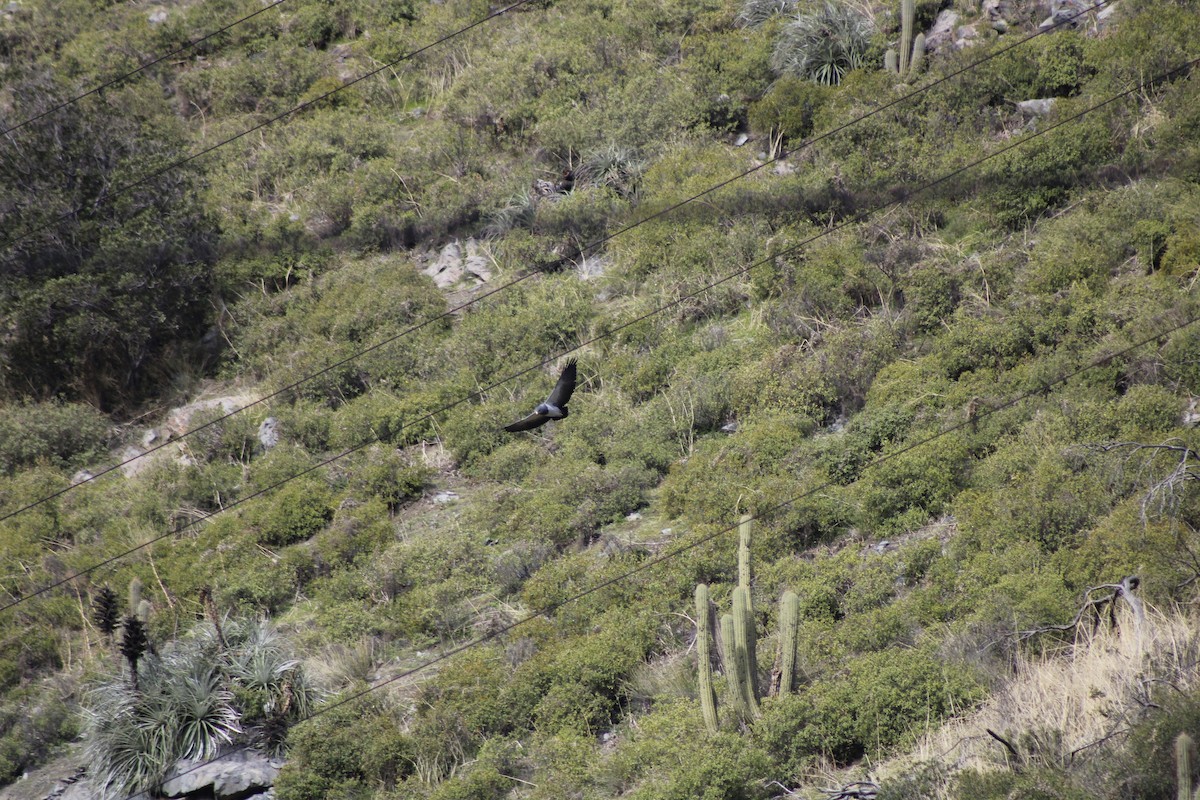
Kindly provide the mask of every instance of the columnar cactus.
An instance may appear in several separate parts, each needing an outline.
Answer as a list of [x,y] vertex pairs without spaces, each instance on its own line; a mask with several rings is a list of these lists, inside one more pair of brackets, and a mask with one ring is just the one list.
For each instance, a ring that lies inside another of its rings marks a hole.
[[711,625],[712,615],[707,584],[698,584],[695,591],[695,603],[697,632],[696,636],[699,677],[699,691],[703,716],[707,730],[713,735],[718,732],[718,720],[716,700],[712,674],[712,648]]
[[745,591],[745,607],[744,611],[746,627],[749,637],[746,643],[750,682],[755,698],[758,697],[757,677],[758,668],[755,638],[756,629],[751,591],[752,574],[751,569],[751,539],[753,527],[753,517],[747,514],[741,518],[739,526],[739,587]]
[[[1175,751],[1177,778],[1177,800],[1194,800],[1192,784],[1192,768],[1191,764],[1194,747],[1194,740],[1185,732],[1181,732],[1175,740]],[[1200,791],[1196,791],[1195,797],[1200,798]]]
[[918,72],[922,66],[925,54],[925,33],[918,33],[914,40],[913,31],[915,16],[915,0],[901,0],[901,18],[902,26],[899,58],[895,50],[889,49],[885,54],[885,68],[903,79]]
[[799,599],[796,593],[789,590],[784,593],[780,602],[779,625],[780,647],[780,678],[778,692],[780,696],[789,694],[795,686],[797,654],[797,636],[799,617]]
[[750,547],[753,524],[753,518],[749,515],[743,515],[739,524],[739,548],[738,553],[739,585],[749,589],[752,577],[751,572]]
[[755,661],[752,657],[756,647],[756,640],[752,608],[748,590],[740,586],[733,591],[733,613],[734,659],[736,670],[736,677],[743,700],[744,707],[748,710],[748,717],[755,720],[759,715]]
[[734,613],[722,615],[720,623],[722,646],[725,659],[724,668],[728,695],[732,705],[737,709],[742,720],[754,719],[756,710],[747,700],[747,695],[744,689],[745,684],[741,678],[744,661],[744,650],[738,647]]
[[129,614],[137,614],[140,605],[142,601],[143,582],[139,578],[135,577],[129,582]]

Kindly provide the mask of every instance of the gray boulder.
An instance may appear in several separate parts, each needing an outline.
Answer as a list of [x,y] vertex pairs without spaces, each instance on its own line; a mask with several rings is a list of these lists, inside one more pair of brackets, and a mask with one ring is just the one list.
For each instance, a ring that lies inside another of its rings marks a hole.
[[162,794],[168,798],[187,798],[194,795],[213,797],[217,800],[239,800],[261,794],[272,786],[282,763],[255,750],[242,749],[233,751],[217,759],[206,762],[183,759],[175,764],[161,788]]
[[1013,9],[1013,4],[1012,0],[984,0],[982,7],[983,15],[992,26],[996,27],[997,23],[1001,23],[1007,27],[1007,21],[1012,17]]
[[955,34],[959,20],[959,14],[950,8],[939,13],[933,26],[927,34],[925,42],[927,52],[935,52],[948,48],[952,49],[956,38]]
[[260,425],[257,435],[259,441],[264,450],[269,450],[278,444],[279,440],[279,423],[277,419],[273,417],[267,417]]
[[1048,115],[1052,110],[1057,98],[1041,98],[1017,102],[1016,105],[1023,115],[1029,118],[1035,118]]
[[1086,16],[1081,13],[1094,4],[1086,0],[1050,0],[1050,15],[1038,25],[1040,29],[1045,29],[1066,23],[1065,27],[1073,28],[1079,26]]
[[461,282],[473,286],[487,283],[492,277],[491,268],[487,254],[474,239],[467,239],[464,244],[456,240],[446,245],[432,263],[424,269],[423,273],[431,277],[439,289],[448,289]]

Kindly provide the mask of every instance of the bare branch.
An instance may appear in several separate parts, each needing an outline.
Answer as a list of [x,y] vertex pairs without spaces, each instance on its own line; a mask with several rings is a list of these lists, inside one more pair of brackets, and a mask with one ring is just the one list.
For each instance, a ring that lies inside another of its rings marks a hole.
[[[1124,459],[1125,464],[1132,462],[1136,456],[1143,456],[1136,472],[1139,476],[1149,481],[1149,486],[1140,503],[1140,515],[1144,525],[1152,515],[1175,517],[1181,500],[1182,488],[1185,483],[1200,480],[1200,455],[1181,440],[1172,438],[1158,444],[1150,444],[1135,442],[1121,442],[1086,445],[1086,449],[1100,453],[1123,451],[1129,454]],[[1149,478],[1159,457],[1165,454],[1170,457],[1173,463],[1166,475],[1156,478]]]
[[1023,761],[1016,747],[1007,739],[989,728],[985,728],[987,734],[1004,746],[1011,755],[1014,760],[1018,765]]
[[[1134,614],[1135,625],[1139,630],[1144,622],[1145,615],[1143,603],[1134,593],[1140,584],[1140,579],[1136,576],[1128,576],[1117,584],[1104,584],[1087,589],[1084,595],[1084,602],[1072,621],[1064,624],[1049,624],[1030,629],[1018,631],[1013,634],[1021,642],[1043,633],[1076,631],[1089,612],[1093,615],[1091,631],[1095,632],[1103,620],[1104,611],[1108,611],[1109,624],[1115,628],[1117,623],[1115,611],[1116,600],[1124,600]],[[1110,593],[1097,597],[1092,596],[1101,591],[1107,591]]]

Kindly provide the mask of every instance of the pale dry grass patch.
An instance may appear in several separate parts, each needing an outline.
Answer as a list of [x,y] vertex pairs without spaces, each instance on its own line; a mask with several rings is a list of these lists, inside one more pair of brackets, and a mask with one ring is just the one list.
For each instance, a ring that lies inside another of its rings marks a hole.
[[1150,707],[1150,693],[1159,684],[1185,692],[1197,683],[1197,665],[1200,661],[1200,625],[1194,616],[1175,613],[1164,614],[1148,609],[1140,630],[1129,612],[1121,615],[1119,629],[1080,634],[1074,644],[1053,652],[1018,657],[1013,676],[997,688],[983,706],[924,734],[910,753],[877,765],[880,777],[904,775],[917,764],[933,762],[951,771],[966,769],[989,770],[1008,768],[1015,759],[1005,746],[988,734],[989,728],[1013,745],[1022,761],[1031,764],[1080,766],[1089,759],[1101,757],[1109,743],[1119,743],[1128,730]]

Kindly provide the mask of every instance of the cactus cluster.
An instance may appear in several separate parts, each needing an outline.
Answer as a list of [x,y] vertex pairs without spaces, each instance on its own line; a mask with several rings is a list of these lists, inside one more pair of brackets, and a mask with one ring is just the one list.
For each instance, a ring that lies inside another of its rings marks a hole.
[[914,40],[913,33],[915,18],[915,0],[901,0],[901,22],[902,26],[899,55],[895,49],[889,48],[885,54],[885,68],[902,79],[916,74],[923,64],[925,53],[925,33],[918,33]]
[[[721,657],[730,703],[737,710],[740,720],[754,720],[760,716],[759,702],[761,695],[758,677],[756,625],[750,588],[751,578],[750,546],[752,531],[752,519],[746,515],[739,526],[739,581],[732,594],[732,611],[721,616],[719,630]],[[713,609],[707,585],[698,584],[695,594],[700,699],[706,728],[712,734],[718,731],[717,699],[712,676]],[[777,691],[783,695],[793,690],[795,684],[799,598],[793,591],[784,592],[780,605],[780,678]]]

